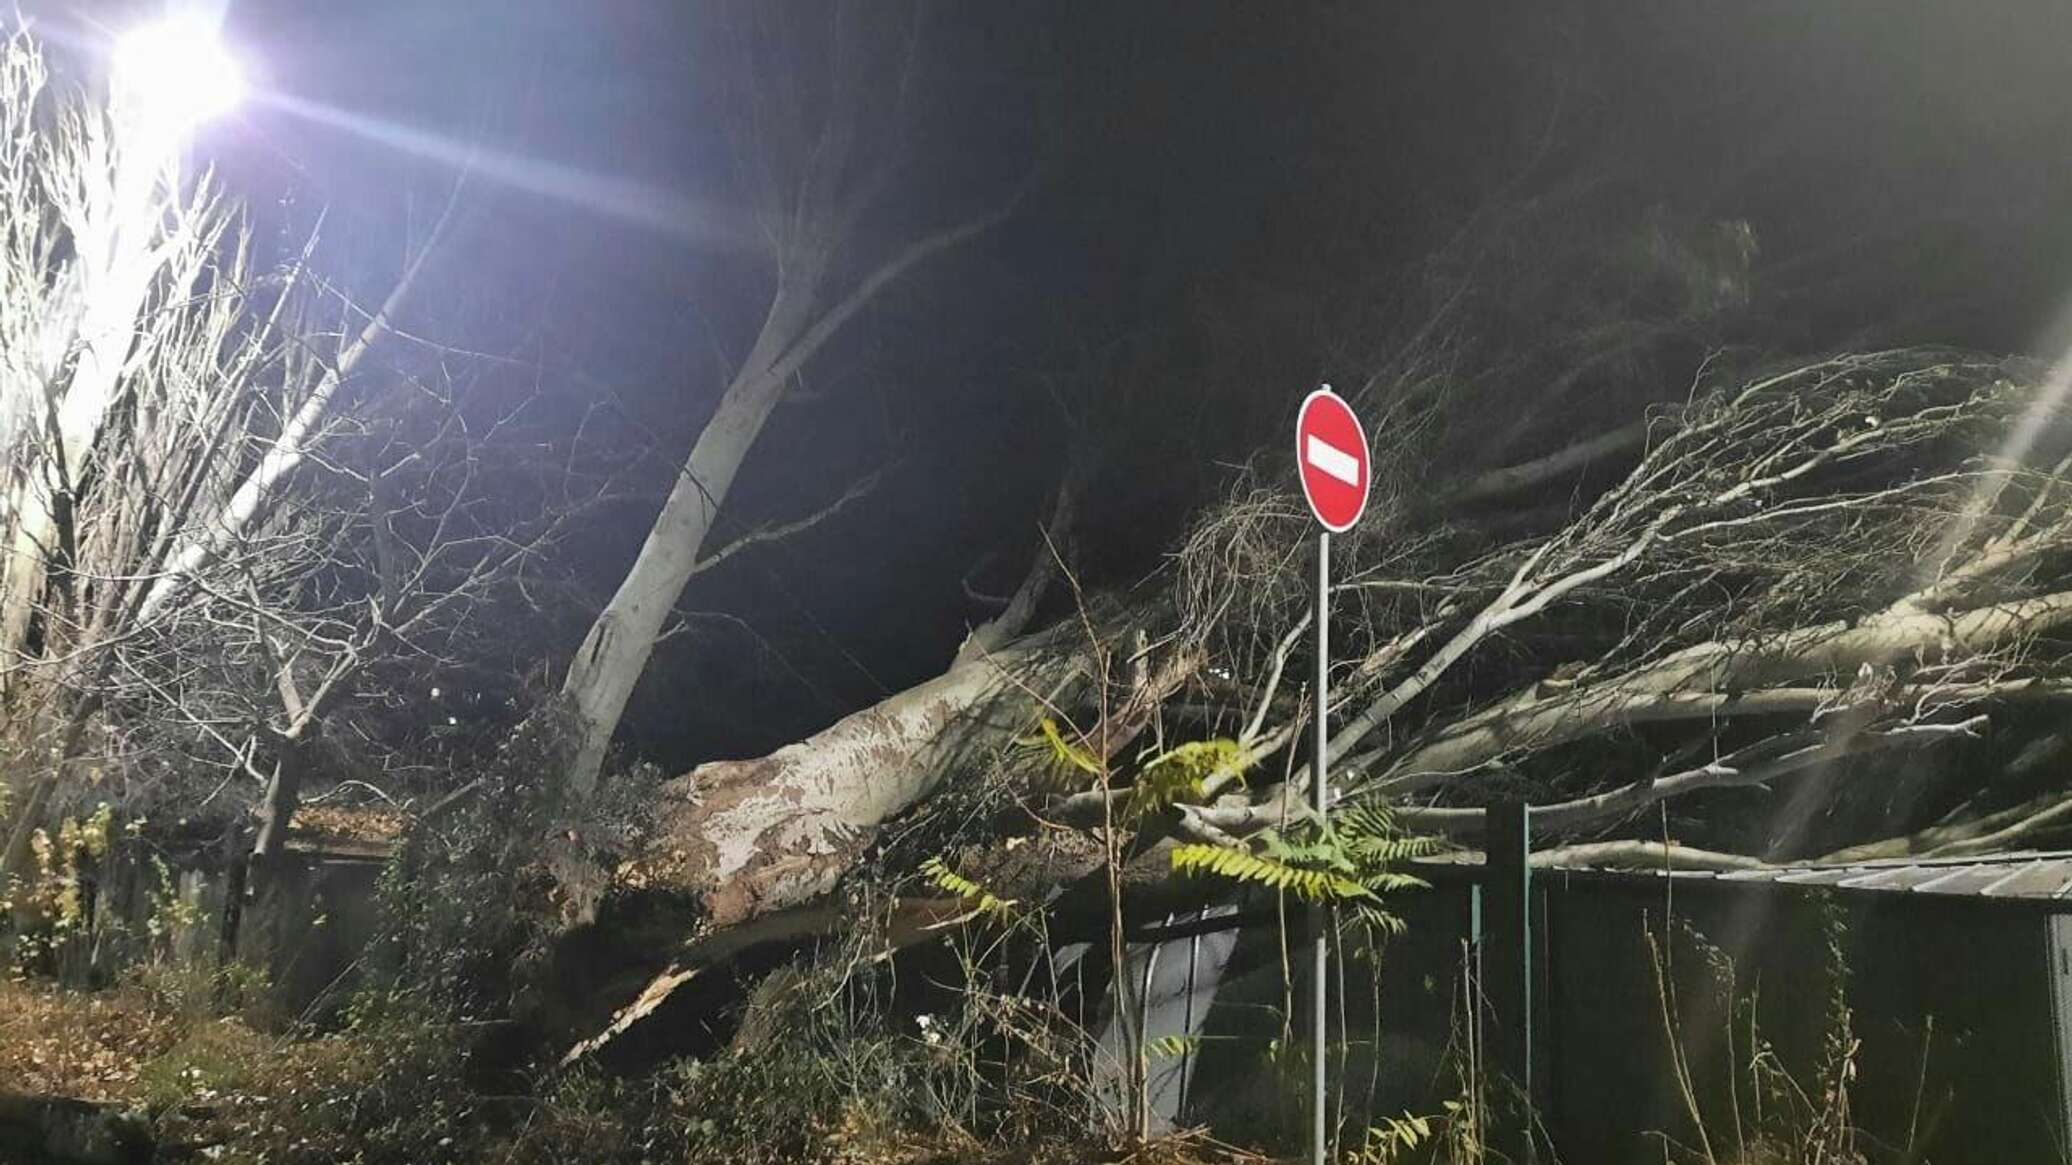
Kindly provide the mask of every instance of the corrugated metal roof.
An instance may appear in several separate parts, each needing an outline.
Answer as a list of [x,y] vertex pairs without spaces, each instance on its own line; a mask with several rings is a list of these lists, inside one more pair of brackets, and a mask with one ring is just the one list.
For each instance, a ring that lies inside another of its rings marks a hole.
[[1535,862],[1534,874],[1575,873],[1619,880],[1661,880],[1667,875],[1678,881],[1714,881],[1724,883],[1760,883],[1866,892],[1998,899],[2061,900],[2072,910],[2072,851],[2024,851],[1957,858],[1895,858],[1831,864],[1798,863],[1727,872],[1626,868]]

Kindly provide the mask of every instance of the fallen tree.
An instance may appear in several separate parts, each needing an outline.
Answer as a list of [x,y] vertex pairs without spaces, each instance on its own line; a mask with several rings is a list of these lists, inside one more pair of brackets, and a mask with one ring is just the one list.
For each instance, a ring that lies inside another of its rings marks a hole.
[[[1387,805],[1403,828],[1476,842],[1485,798],[1522,795],[1541,806],[1542,843],[1584,860],[1629,861],[1650,838],[1713,867],[1914,848],[1905,837],[1935,822],[1935,845],[2033,837],[2068,820],[2050,790],[2011,815],[1983,792],[1995,760],[2041,729],[2030,710],[2072,697],[2061,631],[2072,614],[2072,498],[2061,461],[2031,464],[2072,444],[2055,404],[2065,372],[1939,349],[1827,357],[1764,371],[1708,370],[1687,401],[1648,409],[1648,437],[1625,474],[1546,531],[1463,556],[1465,522],[1386,497],[1369,530],[1347,540],[1334,597],[1333,799],[1351,808]],[[1175,850],[1206,845],[1259,856],[1256,838],[1306,829],[1307,778],[1292,751],[1312,694],[1282,691],[1284,676],[1306,673],[1300,519],[1282,490],[1247,484],[1199,522],[1147,597],[1084,608],[1037,636],[982,655],[765,758],[709,763],[665,785],[654,833],[623,870],[623,888],[692,899],[697,921],[681,961],[649,985],[643,1015],[699,960],[699,936],[814,902],[867,860],[896,873],[954,837],[957,870],[1001,899],[1051,901],[1115,861],[1155,913],[1183,900],[1151,891],[1174,883]],[[990,789],[995,809],[974,832],[923,828],[946,789]],[[1850,812],[1894,765],[1926,769],[1905,800]],[[1223,760],[1171,780],[1176,744],[1221,742]],[[1788,794],[1783,815],[1746,798]],[[1418,467],[1415,446],[1377,452]],[[1049,744],[1023,748],[1049,721]],[[1618,836],[1642,812],[1641,836]],[[905,815],[897,841],[882,828]]]

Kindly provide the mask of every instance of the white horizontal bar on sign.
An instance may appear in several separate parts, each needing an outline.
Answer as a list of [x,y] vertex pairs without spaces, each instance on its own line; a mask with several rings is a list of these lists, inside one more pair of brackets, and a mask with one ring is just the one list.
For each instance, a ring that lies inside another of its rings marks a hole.
[[1305,457],[1310,464],[1322,472],[1350,486],[1357,487],[1360,483],[1360,462],[1356,456],[1326,442],[1314,434],[1309,434],[1306,441]]

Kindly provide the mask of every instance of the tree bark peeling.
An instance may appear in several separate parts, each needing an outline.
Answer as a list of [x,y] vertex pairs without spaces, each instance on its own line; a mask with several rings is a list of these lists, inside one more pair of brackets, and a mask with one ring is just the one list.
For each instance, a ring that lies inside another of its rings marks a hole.
[[704,908],[711,926],[727,926],[826,893],[872,842],[878,826],[930,794],[952,768],[1025,728],[1031,698],[1013,681],[1017,667],[1030,661],[1027,652],[1010,652],[954,667],[942,675],[842,719],[816,735],[757,759],[710,762],[661,786],[654,837],[620,875],[624,884],[690,896]]

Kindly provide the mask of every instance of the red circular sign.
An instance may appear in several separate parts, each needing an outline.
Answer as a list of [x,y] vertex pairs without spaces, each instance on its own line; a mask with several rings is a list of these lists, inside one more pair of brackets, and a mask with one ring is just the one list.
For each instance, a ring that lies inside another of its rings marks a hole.
[[1302,488],[1315,518],[1328,530],[1335,533],[1351,528],[1362,514],[1368,498],[1371,477],[1369,448],[1361,423],[1349,405],[1325,384],[1310,394],[1301,405],[1296,424],[1296,454]]

